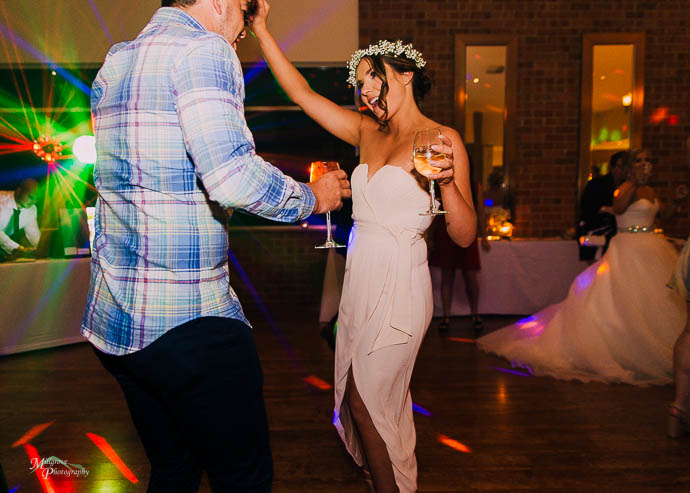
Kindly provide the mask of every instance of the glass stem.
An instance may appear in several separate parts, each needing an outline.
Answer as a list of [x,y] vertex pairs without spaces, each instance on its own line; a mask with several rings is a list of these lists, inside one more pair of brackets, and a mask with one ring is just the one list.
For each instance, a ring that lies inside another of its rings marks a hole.
[[436,212],[435,199],[435,193],[434,180],[429,180],[430,203],[430,212]]
[[331,243],[332,242],[331,229],[331,219],[330,212],[326,212],[327,232],[327,243]]

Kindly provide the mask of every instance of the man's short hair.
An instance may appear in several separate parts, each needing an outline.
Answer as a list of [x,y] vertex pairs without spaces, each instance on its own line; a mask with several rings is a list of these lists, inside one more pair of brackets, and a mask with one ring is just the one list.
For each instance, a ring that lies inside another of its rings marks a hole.
[[627,152],[625,151],[619,151],[615,153],[610,157],[609,166],[608,168],[610,173],[611,169],[616,166],[620,166],[622,167],[626,157]]
[[162,0],[162,7],[185,7],[190,6],[196,3],[197,0]]
[[38,187],[38,184],[36,180],[29,178],[22,180],[19,184],[16,189],[19,193],[23,195],[27,195],[35,192]]

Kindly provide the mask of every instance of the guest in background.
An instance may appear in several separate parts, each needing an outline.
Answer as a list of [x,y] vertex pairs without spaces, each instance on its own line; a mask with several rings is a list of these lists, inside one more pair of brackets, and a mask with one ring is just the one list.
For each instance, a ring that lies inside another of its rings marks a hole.
[[488,188],[483,192],[483,204],[485,207],[485,215],[487,218],[490,216],[492,208],[501,208],[508,212],[510,220],[514,218],[514,206],[511,194],[506,189],[504,171],[500,168],[495,168],[489,175],[487,179]]
[[[587,183],[583,192],[580,203],[580,216],[576,230],[576,235],[578,239],[595,230],[597,235],[606,236],[605,244],[602,251],[602,255],[608,247],[610,240],[616,233],[616,222],[614,213],[612,209],[614,191],[626,178],[623,169],[623,164],[626,154],[625,150],[613,154],[610,159],[608,167],[608,173],[594,177]],[[594,261],[598,247],[594,246],[586,246],[579,242],[579,250],[580,260]]]
[[435,267],[439,267],[441,271],[441,295],[443,318],[438,327],[439,331],[445,333],[449,328],[456,270],[461,270],[465,286],[465,290],[469,304],[472,318],[472,325],[475,335],[483,331],[483,322],[479,314],[478,307],[480,288],[478,273],[481,268],[478,240],[481,240],[482,248],[487,251],[491,248],[486,236],[484,215],[483,196],[480,184],[476,180],[473,184],[473,201],[477,216],[478,227],[477,225],[478,236],[468,247],[462,247],[453,242],[447,232],[445,225],[445,219],[441,216],[437,217],[433,224],[430,244],[429,265]]
[[[667,435],[672,438],[678,438],[690,432],[690,317],[688,317],[684,330],[678,338],[674,346],[673,366],[675,389],[675,398],[670,407],[667,428]],[[686,297],[688,310],[690,313],[690,237],[681,252],[670,286]]]
[[32,179],[26,179],[20,183],[16,190],[0,191],[0,259],[4,259],[29,255],[34,252],[40,238],[40,232],[37,220],[38,183]]
[[609,249],[601,259],[583,271],[572,284],[566,299],[512,325],[478,339],[478,347],[530,368],[534,374],[586,381],[618,382],[642,385],[671,383],[673,375],[673,347],[686,324],[686,303],[681,295],[665,287],[676,266],[678,254],[665,238],[654,233],[654,220],[661,206],[650,183],[651,165],[644,150],[634,150],[627,155],[624,166],[627,178],[614,193],[613,209],[616,213],[619,232],[611,241]]

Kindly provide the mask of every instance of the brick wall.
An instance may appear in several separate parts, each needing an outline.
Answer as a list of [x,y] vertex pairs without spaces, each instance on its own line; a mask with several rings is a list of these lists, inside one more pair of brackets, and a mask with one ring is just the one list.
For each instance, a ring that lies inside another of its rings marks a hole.
[[[671,197],[677,184],[688,182],[689,153],[686,140],[690,135],[690,10],[687,0],[646,1],[528,0],[362,0],[359,7],[360,47],[382,38],[410,40],[423,52],[435,84],[425,103],[425,113],[443,124],[453,125],[454,37],[456,33],[481,34],[510,34],[517,37],[518,53],[517,151],[512,173],[516,202],[516,226],[518,236],[557,236],[574,223],[577,187],[576,180],[578,162],[582,34],[602,32],[644,32],[646,36],[644,71],[645,87],[643,145],[653,158],[656,175],[653,183],[660,197]],[[687,237],[690,227],[686,204],[685,211],[670,222],[663,225],[668,233]],[[652,124],[651,115],[659,107],[665,107],[680,119],[674,126],[667,121]]]

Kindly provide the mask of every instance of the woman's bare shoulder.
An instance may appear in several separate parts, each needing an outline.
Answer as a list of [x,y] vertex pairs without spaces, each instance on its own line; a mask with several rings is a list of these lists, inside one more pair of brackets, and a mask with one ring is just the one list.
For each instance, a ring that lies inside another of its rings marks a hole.
[[366,132],[378,131],[379,127],[379,123],[372,117],[364,113],[360,113],[361,116],[360,127],[362,131],[362,136]]

